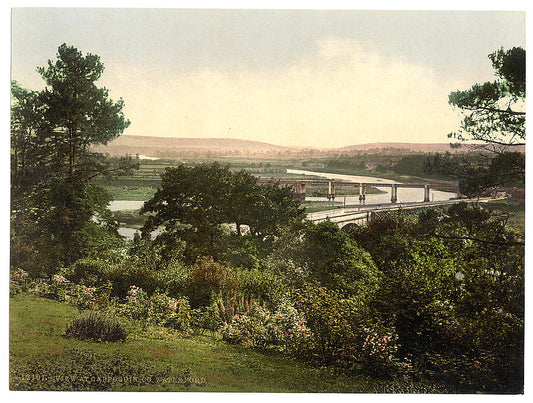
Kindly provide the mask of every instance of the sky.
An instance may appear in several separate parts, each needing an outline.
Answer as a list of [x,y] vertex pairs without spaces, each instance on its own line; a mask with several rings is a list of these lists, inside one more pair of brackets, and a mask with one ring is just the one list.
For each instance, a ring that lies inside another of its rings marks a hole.
[[36,90],[44,88],[44,82],[35,69],[56,58],[57,48],[64,42],[84,53],[99,55],[106,70],[96,85],[108,88],[112,99],[124,99],[124,113],[132,124],[123,134],[174,137],[247,139],[289,146],[337,147],[374,142],[406,142],[445,143],[448,133],[458,129],[461,116],[448,103],[449,92],[469,88],[472,84],[495,79],[488,54],[502,47],[525,46],[525,11],[410,11],[370,10],[235,9],[62,8],[25,7],[11,9],[11,77],[23,87]]

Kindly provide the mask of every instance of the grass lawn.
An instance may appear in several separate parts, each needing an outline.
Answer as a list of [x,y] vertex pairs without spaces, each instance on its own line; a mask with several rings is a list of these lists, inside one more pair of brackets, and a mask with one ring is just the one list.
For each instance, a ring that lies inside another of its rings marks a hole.
[[124,343],[99,343],[68,338],[64,336],[67,324],[77,313],[77,309],[66,304],[24,294],[20,294],[10,299],[10,388],[17,390],[103,390],[130,391],[188,391],[233,392],[368,392],[381,390],[385,384],[370,379],[356,378],[336,374],[325,368],[316,368],[276,353],[266,353],[225,343],[216,335],[196,335],[188,337],[167,329],[156,327],[142,330],[129,324],[130,334]]

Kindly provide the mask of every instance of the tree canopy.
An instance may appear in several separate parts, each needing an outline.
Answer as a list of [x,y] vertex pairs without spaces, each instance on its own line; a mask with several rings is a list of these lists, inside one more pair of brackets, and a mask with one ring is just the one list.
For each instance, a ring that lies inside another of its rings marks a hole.
[[526,51],[518,46],[508,50],[501,49],[490,54],[489,58],[499,79],[481,84],[475,84],[470,89],[452,92],[449,96],[449,104],[461,110],[464,117],[459,131],[448,136],[463,141],[472,140],[495,146],[524,145],[526,136],[525,129],[525,98],[526,94],[525,71]]
[[526,114],[525,109],[526,85],[525,80],[525,50],[517,46],[509,50],[499,49],[488,56],[498,78],[493,81],[475,84],[469,89],[452,92],[449,96],[449,103],[464,115],[458,131],[450,133],[448,137],[457,140],[456,146],[467,146],[469,153],[436,155],[429,158],[425,167],[427,173],[438,174],[457,180],[463,193],[469,196],[477,196],[492,188],[500,186],[523,186],[525,178],[525,154],[516,146],[524,146],[526,138],[525,123]]
[[141,210],[141,214],[149,214],[143,230],[145,235],[159,228],[162,232],[159,236],[170,242],[169,238],[177,237],[186,241],[192,254],[190,259],[195,259],[195,255],[213,255],[224,231],[223,224],[235,224],[238,235],[244,234],[243,227],[248,226],[249,235],[261,240],[271,236],[279,236],[283,228],[302,224],[304,211],[290,189],[273,186],[260,186],[254,177],[244,171],[232,172],[229,168],[214,163],[195,166],[182,165],[172,168],[167,168],[161,175],[161,184],[152,199],[146,202]]
[[116,233],[114,219],[107,209],[110,198],[105,191],[92,184],[92,179],[100,175],[119,175],[130,173],[138,164],[129,157],[112,159],[91,150],[91,146],[106,143],[121,134],[130,125],[122,111],[124,104],[122,100],[114,101],[109,98],[109,91],[105,88],[100,88],[95,84],[105,69],[98,56],[90,54],[84,56],[76,48],[63,44],[58,48],[57,59],[53,61],[49,60],[47,67],[36,68],[47,85],[43,91],[32,91],[21,88],[16,81],[12,81],[11,136],[11,176],[12,235],[17,242],[39,252],[41,261],[49,261],[51,265],[74,261],[85,253],[89,238],[95,234],[93,226]]

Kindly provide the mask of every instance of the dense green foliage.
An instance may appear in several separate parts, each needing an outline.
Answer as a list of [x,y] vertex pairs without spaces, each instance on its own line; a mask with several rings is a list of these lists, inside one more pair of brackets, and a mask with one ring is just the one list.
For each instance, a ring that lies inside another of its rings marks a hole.
[[[218,331],[225,341],[257,349],[274,350],[314,364],[331,366],[345,372],[385,379],[407,379],[424,384],[428,382],[445,385],[448,391],[503,393],[520,393],[523,387],[524,317],[524,235],[507,226],[508,214],[465,203],[439,209],[424,209],[417,213],[400,212],[379,214],[367,225],[355,227],[347,234],[329,222],[307,225],[297,233],[286,232],[270,244],[266,260],[258,256],[256,248],[246,249],[257,263],[248,267],[204,255],[188,265],[182,248],[170,253],[155,240],[138,241],[131,250],[136,253],[116,260],[79,260],[72,270],[63,270],[75,283],[58,274],[50,280],[34,279],[20,269],[11,274],[12,294],[29,293],[68,302],[80,308],[112,312],[143,327],[157,325],[180,331],[185,335]],[[77,284],[76,281],[93,281],[96,287]]]
[[397,216],[389,214],[379,216],[366,227],[354,229],[353,237],[370,253],[384,275],[378,298],[373,304],[383,322],[395,328],[399,335],[400,351],[412,357],[414,366],[419,369],[421,376],[429,376],[466,387],[495,392],[520,392],[523,379],[524,283],[524,249],[523,236],[505,226],[505,215],[497,215],[476,205],[456,204],[443,213],[428,210],[416,217],[401,213]]
[[105,69],[97,56],[89,54],[84,57],[77,49],[63,44],[58,49],[57,60],[38,70],[46,84],[46,88],[39,92],[22,89],[16,82],[12,83],[11,140],[11,221],[12,261],[36,275],[51,274],[57,265],[73,263],[78,259],[116,246],[120,241],[116,233],[117,225],[107,207],[110,199],[106,192],[92,183],[93,179],[99,176],[114,176],[130,173],[137,163],[128,157],[111,159],[90,149],[93,145],[106,143],[121,134],[130,123],[122,114],[123,100],[113,101],[108,96],[108,90],[94,85]]
[[235,223],[237,236],[242,234],[245,225],[250,235],[262,241],[278,235],[284,227],[296,227],[301,224],[304,217],[304,211],[289,188],[280,188],[274,185],[259,186],[256,182],[256,178],[244,171],[234,172],[215,163],[198,165],[193,167],[182,165],[175,168],[167,168],[162,175],[161,184],[153,198],[146,202],[141,210],[141,214],[149,214],[143,232],[145,237],[155,230],[159,229],[158,241],[167,245],[174,243],[178,239],[185,241],[186,247],[185,253],[192,262],[200,255],[207,255],[220,258],[226,250],[226,243],[231,236],[224,224]]
[[487,194],[498,187],[525,187],[525,154],[521,152],[502,151],[497,153],[475,152],[463,154],[454,154],[448,153],[431,155],[426,158],[424,169],[428,175],[439,176],[457,181],[462,193],[467,196],[474,197]]
[[415,176],[419,177],[423,177],[427,176],[426,163],[428,156],[423,154],[416,154],[402,157],[392,168],[393,171],[399,174]]

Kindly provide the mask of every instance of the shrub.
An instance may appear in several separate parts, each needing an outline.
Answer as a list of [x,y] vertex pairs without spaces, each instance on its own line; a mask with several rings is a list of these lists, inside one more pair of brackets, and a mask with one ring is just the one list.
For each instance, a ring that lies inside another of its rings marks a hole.
[[256,308],[247,314],[238,314],[234,315],[230,323],[224,323],[220,330],[223,340],[232,344],[241,344],[246,346],[259,347],[266,347],[266,330],[265,323],[267,319],[267,315],[265,311],[260,308]]
[[29,287],[29,293],[34,295],[43,297],[49,294],[50,292],[50,280],[45,278],[37,278],[33,280],[32,280]]
[[118,311],[120,314],[132,319],[143,321],[143,324],[154,324],[169,327],[187,332],[191,332],[191,310],[187,297],[181,297],[177,299],[172,298],[163,293],[157,292],[149,296],[144,292],[142,288],[132,285],[129,290],[125,303],[120,305]]
[[107,309],[116,303],[116,299],[111,297],[112,283],[107,283],[107,284],[97,287],[80,284],[75,286],[74,299],[72,304],[77,306],[79,310],[96,309]]
[[76,301],[76,306],[81,310],[94,309],[96,304],[97,298],[97,291],[96,287],[87,286],[80,285],[78,288],[78,295]]
[[148,308],[146,312],[147,316],[147,322],[187,332],[191,332],[191,312],[188,300],[186,297],[182,297],[175,299],[163,294],[157,292],[150,297],[147,302]]
[[364,340],[364,328],[371,326],[372,322],[365,305],[352,298],[347,298],[339,292],[322,287],[308,287],[295,293],[296,308],[302,312],[313,335],[313,348],[307,352],[309,358],[314,358],[324,363],[346,368],[352,368],[357,362]]
[[179,262],[175,262],[160,270],[156,271],[155,275],[156,285],[162,291],[169,295],[185,295],[189,284],[189,275],[187,267]]
[[59,301],[65,301],[67,298],[67,293],[71,285],[69,281],[61,274],[56,274],[52,276],[50,284],[49,295],[46,296],[51,299],[55,299]]
[[148,297],[146,293],[143,289],[132,284],[127,292],[126,302],[120,305],[118,310],[119,314],[131,319],[138,320],[148,319]]
[[193,328],[199,329],[203,334],[203,330],[209,330],[213,332],[217,331],[221,326],[223,324],[219,309],[216,303],[212,303],[212,304],[206,307],[202,307],[191,310],[191,324]]
[[206,306],[215,300],[220,299],[226,302],[235,295],[237,284],[236,274],[233,268],[223,265],[214,261],[212,257],[200,256],[193,265],[189,268],[190,284],[190,296],[192,305],[196,307],[201,306]]
[[89,311],[75,318],[68,326],[66,330],[66,336],[82,339],[87,339],[100,342],[109,341],[109,342],[122,341],[126,339],[127,335],[126,331],[121,323],[117,318],[98,311]]
[[269,271],[264,271],[257,269],[240,269],[236,271],[238,288],[240,294],[248,298],[252,298],[267,303],[269,307],[275,307],[282,298],[284,286],[281,277],[278,276]]
[[317,224],[309,223],[306,229],[303,244],[303,252],[312,277],[322,286],[342,291],[345,295],[351,295],[361,300],[368,300],[373,297],[379,286],[381,274],[374,263],[371,255],[355,243],[346,232],[341,230],[336,224],[328,220]]
[[56,274],[49,278],[39,278],[29,281],[27,288],[28,292],[34,295],[50,299],[61,301],[66,301],[70,296],[72,294],[74,285],[61,274]]
[[393,378],[400,374],[406,376],[412,371],[412,366],[410,361],[407,357],[402,360],[398,359],[398,334],[385,331],[365,329],[367,333],[361,352],[360,359],[365,373],[378,378]]
[[164,326],[187,332],[192,332],[191,321],[191,309],[187,297],[181,297],[176,300],[176,299],[169,298],[168,306],[171,311],[163,323]]
[[63,274],[75,283],[82,283],[94,285],[100,285],[104,283],[110,270],[110,266],[108,262],[104,260],[92,258],[84,258],[77,261],[67,269],[65,269]]
[[156,271],[144,265],[142,261],[134,259],[126,260],[115,266],[110,270],[106,278],[109,281],[113,284],[113,295],[121,299],[126,298],[131,284],[135,284],[140,287],[149,294],[153,293],[157,288],[158,282],[156,278]]
[[10,278],[10,298],[22,292],[27,292],[30,282],[29,275],[26,271],[19,268],[12,272]]
[[257,305],[255,305],[245,314],[238,314],[233,317],[230,323],[224,323],[220,329],[223,339],[229,343],[261,348],[266,349],[275,349],[279,351],[289,351],[293,353],[301,351],[306,344],[310,336],[310,332],[305,323],[305,321],[299,313],[287,302],[283,302],[276,311],[271,311]]

